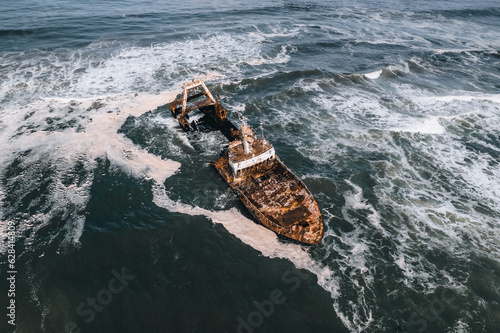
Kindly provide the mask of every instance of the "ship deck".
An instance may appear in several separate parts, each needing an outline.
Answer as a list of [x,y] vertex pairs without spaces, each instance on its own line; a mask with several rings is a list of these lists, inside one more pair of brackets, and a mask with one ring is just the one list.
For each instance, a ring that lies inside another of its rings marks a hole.
[[299,179],[277,158],[271,166],[260,168],[241,178],[234,179],[228,167],[228,156],[221,156],[218,160],[212,163],[215,168],[238,195],[247,208],[261,223],[279,234],[306,244],[316,244],[320,242],[323,236],[322,216],[316,201],[303,182]]
[[286,228],[296,224],[304,227],[318,219],[320,213],[310,193],[302,182],[295,177],[281,162],[277,161],[269,168],[262,170],[240,180],[235,180],[234,185],[238,187],[247,197],[255,207],[274,223]]

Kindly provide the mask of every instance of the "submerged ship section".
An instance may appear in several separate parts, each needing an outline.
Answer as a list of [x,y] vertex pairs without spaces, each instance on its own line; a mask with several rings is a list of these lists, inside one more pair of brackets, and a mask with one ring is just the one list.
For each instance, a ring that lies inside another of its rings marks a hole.
[[[225,110],[210,93],[201,80],[185,85],[182,97],[170,103],[172,114],[177,118],[183,130],[205,129],[220,130],[229,141],[228,147],[221,154],[220,158],[212,164],[222,177],[234,191],[252,215],[263,225],[277,233],[284,236],[306,244],[316,244],[320,242],[323,236],[323,223],[321,214],[316,201],[306,186],[278,157],[272,144],[265,139],[263,134],[259,138],[247,123],[246,118],[240,117],[242,125],[239,129],[227,119]],[[195,110],[200,110],[204,115],[202,122],[188,122],[188,113]],[[186,103],[202,98],[190,106]]]

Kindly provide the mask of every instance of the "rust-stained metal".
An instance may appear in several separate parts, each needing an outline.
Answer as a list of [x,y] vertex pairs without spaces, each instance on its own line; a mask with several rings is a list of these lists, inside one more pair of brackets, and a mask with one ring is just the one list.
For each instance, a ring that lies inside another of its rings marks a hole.
[[[211,130],[220,130],[229,141],[228,148],[222,152],[220,158],[212,164],[222,177],[229,185],[254,217],[265,226],[279,234],[306,244],[316,244],[320,242],[323,236],[323,225],[322,216],[317,203],[314,197],[303,182],[279,159],[275,152],[273,145],[263,137],[258,137],[247,123],[246,118],[241,117],[242,126],[238,129],[227,119],[225,109],[212,96],[203,82],[200,80],[184,86],[184,91],[182,97],[170,103],[172,114],[176,117],[180,115],[179,122],[184,131],[194,129],[198,126],[194,122],[190,125],[186,118],[189,112],[198,109],[205,114],[204,124]],[[205,98],[187,107],[188,102],[204,96]],[[202,86],[203,91],[199,92],[191,90]]]
[[[195,110],[214,105],[217,105],[217,109],[219,110],[219,114],[221,113],[220,109],[222,108],[218,102],[214,98],[202,80],[194,81],[193,79],[193,83],[185,84],[183,90],[183,97],[179,99],[175,100],[170,103],[171,110],[174,117],[180,116],[178,120],[182,128],[185,130],[191,129],[189,123],[186,119],[189,113]],[[189,106],[186,104],[201,97],[205,97],[193,103]],[[225,109],[223,112],[225,118]]]

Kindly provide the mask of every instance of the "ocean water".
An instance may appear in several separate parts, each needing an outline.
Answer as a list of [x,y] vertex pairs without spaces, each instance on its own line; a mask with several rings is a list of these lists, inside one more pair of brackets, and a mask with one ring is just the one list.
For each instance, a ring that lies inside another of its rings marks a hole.
[[[392,0],[326,1],[127,1],[22,0],[2,4],[0,15],[0,254],[1,332],[500,332],[500,2],[491,0],[401,1]],[[183,82],[202,77],[213,94],[218,94],[233,121],[242,113],[256,129],[262,120],[266,138],[273,143],[280,158],[302,179],[316,197],[324,218],[326,236],[318,246],[302,246],[285,240],[256,223],[210,165],[227,142],[219,133],[183,133],[165,105],[181,91]]]

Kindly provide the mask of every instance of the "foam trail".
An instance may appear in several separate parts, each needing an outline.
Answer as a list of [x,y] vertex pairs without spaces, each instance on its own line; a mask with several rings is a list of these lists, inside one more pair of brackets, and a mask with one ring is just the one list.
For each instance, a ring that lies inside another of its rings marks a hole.
[[245,217],[234,208],[224,211],[211,211],[198,207],[172,201],[167,195],[165,188],[162,183],[156,183],[153,189],[153,202],[157,205],[170,211],[190,215],[203,215],[210,219],[215,223],[220,223],[232,234],[246,244],[259,251],[265,256],[272,258],[282,258],[287,259],[293,263],[298,269],[307,269],[316,275],[318,279],[318,284],[330,292],[333,298],[337,297],[339,293],[337,287],[331,280],[333,273],[330,269],[321,266],[310,257],[308,253],[299,246],[295,244],[288,244],[280,242],[275,233],[259,225]]
[[[373,320],[371,312],[368,313],[368,319],[364,322],[359,317],[357,304],[353,304],[352,312],[354,318],[350,318],[344,314],[340,306],[336,301],[341,295],[339,284],[333,271],[327,267],[321,265],[310,257],[310,255],[298,245],[289,243],[281,243],[275,233],[265,228],[246,218],[234,208],[224,211],[211,211],[195,206],[191,206],[179,202],[175,202],[168,197],[163,183],[156,183],[153,187],[153,202],[158,206],[166,209],[170,211],[190,215],[202,215],[210,219],[215,223],[219,223],[223,225],[225,229],[246,244],[257,250],[267,257],[272,258],[279,258],[288,260],[294,264],[298,269],[305,269],[316,275],[318,285],[322,287],[325,291],[329,292],[333,301],[333,307],[339,318],[348,329],[352,332],[359,332],[368,327]],[[362,307],[366,308],[367,304],[363,301]]]
[[[198,207],[172,201],[167,194],[163,183],[156,183],[153,188],[153,202],[157,205],[170,211],[190,215],[203,215],[210,219],[215,223],[219,223],[223,225],[225,229],[246,244],[257,250],[267,257],[272,258],[279,258],[288,260],[294,264],[298,269],[305,269],[316,275],[318,285],[330,294],[334,303],[333,307],[339,317],[345,326],[352,332],[359,332],[363,326],[365,328],[372,322],[371,313],[366,323],[361,322],[358,318],[354,318],[355,324],[343,313],[336,301],[341,294],[339,288],[339,283],[335,278],[334,272],[327,267],[321,265],[310,257],[310,255],[298,245],[289,243],[281,243],[275,233],[265,228],[246,218],[234,208],[224,211],[211,211]],[[356,308],[352,312],[357,313]]]
[[[342,296],[337,278],[332,270],[312,259],[308,252],[295,244],[280,242],[275,233],[245,217],[235,208],[223,211],[212,211],[195,206],[191,206],[180,202],[175,202],[168,197],[163,182],[156,182],[153,187],[153,202],[158,206],[173,212],[190,215],[202,215],[216,223],[222,224],[226,230],[246,244],[257,250],[267,257],[272,258],[279,258],[288,260],[299,269],[305,269],[316,275],[318,285],[330,293],[333,303],[333,307],[342,323],[352,332],[360,332],[368,327],[373,321],[372,313],[368,309],[365,320],[360,317],[360,307],[365,310],[370,308],[362,296],[359,301],[363,304],[352,303],[350,310],[352,317],[346,315],[337,300]],[[366,245],[359,243],[354,245],[353,253],[355,254],[366,251]],[[362,272],[368,271],[364,263],[355,263]],[[364,207],[372,207],[365,203],[362,196],[358,198],[360,203],[364,203]],[[371,219],[377,219],[379,215],[373,210]],[[358,285],[360,294],[364,294],[364,287]],[[161,180],[157,177],[156,181]]]
[[[157,95],[143,94],[139,96],[123,95],[109,96],[105,98],[72,100],[60,99],[42,99],[28,106],[28,117],[23,116],[22,112],[6,112],[12,115],[8,120],[0,139],[2,146],[11,148],[1,157],[0,165],[10,165],[15,158],[19,158],[19,152],[29,151],[28,155],[22,158],[21,164],[25,165],[28,173],[43,160],[47,167],[53,168],[55,173],[49,186],[48,203],[43,206],[41,210],[48,209],[50,213],[36,214],[18,226],[22,229],[30,228],[31,235],[27,241],[31,242],[38,228],[48,223],[53,216],[60,215],[68,221],[64,227],[66,234],[65,240],[71,243],[77,243],[84,229],[85,218],[83,212],[90,197],[90,191],[93,181],[93,171],[96,167],[98,158],[107,158],[113,167],[117,167],[138,178],[165,179],[173,174],[181,165],[177,162],[163,159],[135,146],[131,140],[118,132],[127,117],[139,115],[169,101],[176,96],[168,91]],[[43,127],[48,116],[68,119],[66,112],[68,104],[79,111],[79,130],[71,127],[60,130],[50,131]],[[63,183],[64,176],[72,173],[74,168],[79,162],[86,173],[81,182],[67,185]],[[18,125],[28,122],[38,131],[25,131],[20,135],[15,135],[19,130]],[[98,102],[116,111],[91,110]],[[23,177],[26,179],[22,184],[27,192],[36,185],[29,183],[31,177]]]

